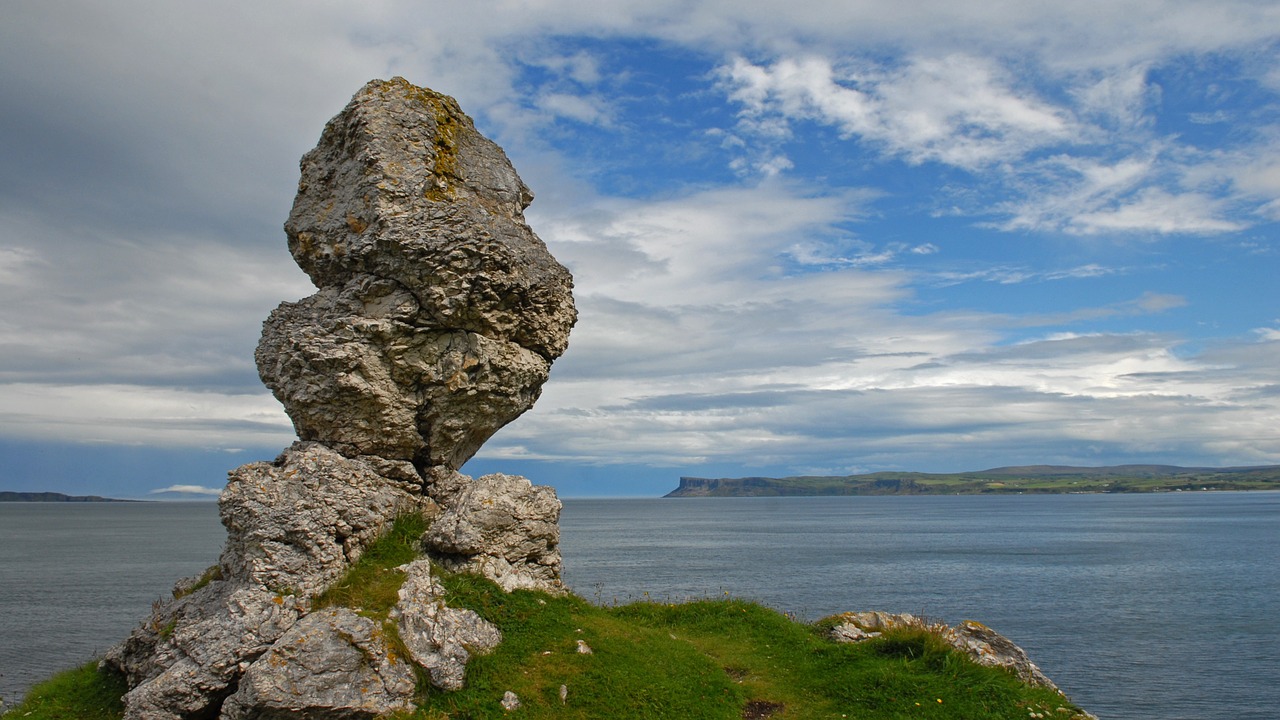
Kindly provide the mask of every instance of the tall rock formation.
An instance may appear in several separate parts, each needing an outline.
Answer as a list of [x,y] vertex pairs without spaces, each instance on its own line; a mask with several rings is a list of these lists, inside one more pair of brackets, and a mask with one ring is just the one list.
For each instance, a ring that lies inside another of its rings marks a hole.
[[286,225],[291,253],[321,291],[296,303],[284,303],[267,319],[256,357],[262,379],[285,406],[301,439],[322,442],[350,457],[368,455],[391,461],[408,461],[421,473],[436,467],[456,471],[495,431],[527,410],[536,399],[553,360],[564,352],[575,317],[570,277],[523,220],[522,211],[533,198],[499,147],[478,133],[453,99],[397,80],[370,83],[326,126],[318,146],[303,157],[298,193]]
[[[291,253],[319,290],[301,301],[281,304],[268,318],[255,356],[262,379],[286,408],[301,439],[274,461],[233,469],[219,508],[229,536],[218,565],[203,577],[179,582],[172,601],[157,604],[151,616],[103,660],[129,678],[125,717],[134,720],[250,719],[284,717],[355,720],[412,708],[414,674],[389,646],[381,623],[395,625],[412,658],[439,688],[458,688],[470,653],[488,651],[502,639],[498,630],[473,612],[448,608],[429,570],[432,562],[485,574],[505,587],[560,591],[559,502],[552,490],[516,476],[494,475],[473,480],[457,471],[493,433],[532,406],[575,321],[571,277],[526,224],[521,213],[533,198],[499,147],[481,135],[453,99],[398,79],[370,82],[327,124],[317,147],[303,157],[296,201],[285,227]],[[315,608],[312,603],[401,515],[417,512],[433,524],[422,540],[423,558],[404,567],[399,601],[380,622],[340,607]]]

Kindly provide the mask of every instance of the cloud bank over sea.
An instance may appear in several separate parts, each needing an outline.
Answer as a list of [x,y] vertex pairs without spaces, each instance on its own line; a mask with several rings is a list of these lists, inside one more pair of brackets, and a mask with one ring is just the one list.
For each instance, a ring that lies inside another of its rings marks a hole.
[[[276,304],[314,292],[288,255],[281,226],[296,190],[298,158],[366,79],[399,75],[453,96],[504,149],[537,197],[526,217],[572,274],[581,318],[535,409],[497,433],[467,470],[521,470],[577,494],[652,493],[679,475],[840,474],[890,469],[945,471],[1031,463],[1229,465],[1280,464],[1280,240],[1280,9],[1252,2],[975,3],[791,3],[786,10],[718,0],[474,4],[384,1],[356,4],[206,2],[199,5],[16,1],[0,31],[0,381],[0,442],[12,467],[0,486],[141,496],[165,486],[216,490],[237,459],[267,459],[294,437],[290,421],[258,379],[252,357],[262,321]],[[166,474],[176,455],[188,457],[192,476]],[[96,448],[109,467],[84,463]]]

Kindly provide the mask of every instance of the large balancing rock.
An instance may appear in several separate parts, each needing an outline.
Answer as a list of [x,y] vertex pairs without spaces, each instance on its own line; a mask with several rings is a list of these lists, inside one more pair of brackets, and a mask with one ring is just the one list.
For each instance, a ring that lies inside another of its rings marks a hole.
[[412,462],[421,472],[434,465],[456,470],[497,430],[524,412],[536,401],[553,361],[564,352],[575,317],[571,276],[527,225],[521,213],[533,198],[500,148],[478,132],[453,99],[397,79],[369,82],[325,128],[318,146],[303,157],[298,193],[285,228],[293,257],[321,291],[296,303],[284,303],[267,319],[256,356],[261,378],[286,408],[301,439],[323,442],[350,456],[369,455]]

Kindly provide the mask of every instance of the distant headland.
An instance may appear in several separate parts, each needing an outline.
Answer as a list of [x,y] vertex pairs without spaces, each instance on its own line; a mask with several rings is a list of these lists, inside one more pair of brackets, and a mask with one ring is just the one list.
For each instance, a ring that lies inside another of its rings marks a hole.
[[705,497],[1004,494],[1125,493],[1225,490],[1280,490],[1280,465],[1266,466],[1214,468],[1155,465],[1125,465],[1101,467],[1083,467],[1039,465],[995,468],[981,471],[944,474],[909,472],[887,472],[842,476],[818,476],[719,478],[682,477],[678,488],[663,497]]
[[84,496],[75,496],[52,492],[28,492],[0,491],[0,502],[91,502],[95,503],[102,502],[141,502],[136,500],[128,500],[109,498],[94,495]]

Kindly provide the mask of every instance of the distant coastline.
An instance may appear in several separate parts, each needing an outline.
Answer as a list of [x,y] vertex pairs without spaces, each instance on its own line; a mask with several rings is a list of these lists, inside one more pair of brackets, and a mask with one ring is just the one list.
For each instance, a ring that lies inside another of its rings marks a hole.
[[1133,493],[1227,490],[1280,490],[1280,466],[1263,466],[1212,468],[1157,465],[1127,465],[1100,467],[1043,466],[996,467],[988,470],[946,474],[907,472],[887,472],[842,476],[817,476],[722,478],[682,477],[678,488],[663,497],[731,497],[999,494]]
[[75,496],[52,492],[28,492],[0,491],[0,502],[75,502],[79,503],[88,502],[96,503],[103,502],[109,503],[116,502],[140,502],[142,501],[107,498],[95,495],[83,496]]

